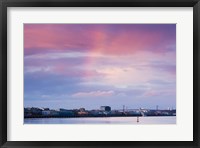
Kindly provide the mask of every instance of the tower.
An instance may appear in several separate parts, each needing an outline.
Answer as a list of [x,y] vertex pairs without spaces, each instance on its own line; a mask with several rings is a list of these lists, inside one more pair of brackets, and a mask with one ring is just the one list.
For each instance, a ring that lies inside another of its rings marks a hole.
[[158,105],[156,105],[156,110],[158,110]]

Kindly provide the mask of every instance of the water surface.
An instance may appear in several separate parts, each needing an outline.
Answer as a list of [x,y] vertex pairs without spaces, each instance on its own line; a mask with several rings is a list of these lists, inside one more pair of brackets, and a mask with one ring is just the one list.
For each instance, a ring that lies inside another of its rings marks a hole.
[[24,124],[176,124],[176,116],[170,116],[166,117],[139,117],[139,122],[137,122],[137,117],[108,117],[84,118],[28,118],[24,119]]

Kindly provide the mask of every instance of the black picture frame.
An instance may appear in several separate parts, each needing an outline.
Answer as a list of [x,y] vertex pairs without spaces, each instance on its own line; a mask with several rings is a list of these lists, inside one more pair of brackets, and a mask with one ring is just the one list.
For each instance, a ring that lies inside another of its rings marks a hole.
[[[200,46],[200,4],[199,0],[1,0],[0,5],[0,9],[1,13],[0,18],[1,21],[0,26],[1,31],[0,42],[0,78],[1,76],[0,83],[0,146],[3,148],[7,148],[36,147],[100,147],[138,147],[143,148],[150,147],[154,147],[179,148],[177,147],[191,148],[200,147],[200,127],[199,129],[200,121],[200,116],[199,85],[200,63],[199,65],[200,58],[199,54]],[[87,141],[83,142],[79,141],[61,141],[63,142],[53,141],[7,141],[7,8],[10,7],[193,7],[193,97],[193,141],[127,141],[129,142],[121,141]]]

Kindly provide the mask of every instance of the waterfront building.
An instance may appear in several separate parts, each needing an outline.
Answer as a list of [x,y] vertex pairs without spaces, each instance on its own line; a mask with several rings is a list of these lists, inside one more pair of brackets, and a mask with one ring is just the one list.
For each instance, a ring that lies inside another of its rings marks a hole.
[[42,115],[42,109],[38,108],[36,108],[32,107],[31,110],[32,115]]
[[51,111],[49,110],[42,110],[42,115],[45,116],[49,116],[51,113]]
[[24,117],[30,117],[32,115],[31,110],[31,108],[24,108]]
[[55,110],[50,110],[50,115],[53,116],[59,116],[60,115],[59,111]]
[[128,111],[127,113],[128,115],[137,116],[141,116],[141,112],[138,110],[134,110],[132,111]]
[[24,116],[28,117],[32,116],[36,116],[34,115],[39,116],[37,115],[42,115],[42,109],[33,107],[31,108],[24,108]]
[[102,106],[101,105],[100,110],[110,112],[111,111],[111,107],[109,106]]
[[59,112],[60,114],[60,116],[74,116],[74,111],[73,110],[69,110],[63,109],[61,108]]
[[85,112],[85,108],[80,108],[79,111],[81,112]]
[[51,109],[47,108],[43,108],[43,110],[46,110],[47,111]]
[[90,113],[89,114],[94,116],[98,116],[99,114],[99,110],[92,110],[88,112]]
[[88,112],[84,111],[79,111],[78,114],[79,115],[83,116],[88,115]]

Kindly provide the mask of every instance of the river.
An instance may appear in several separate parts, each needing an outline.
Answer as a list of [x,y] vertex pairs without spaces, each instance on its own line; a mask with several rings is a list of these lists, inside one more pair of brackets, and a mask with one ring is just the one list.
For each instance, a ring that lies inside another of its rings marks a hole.
[[176,116],[159,116],[161,117],[155,116],[157,117],[139,117],[139,122],[137,122],[137,117],[100,117],[92,118],[94,117],[88,118],[28,118],[24,119],[24,124],[176,124]]

